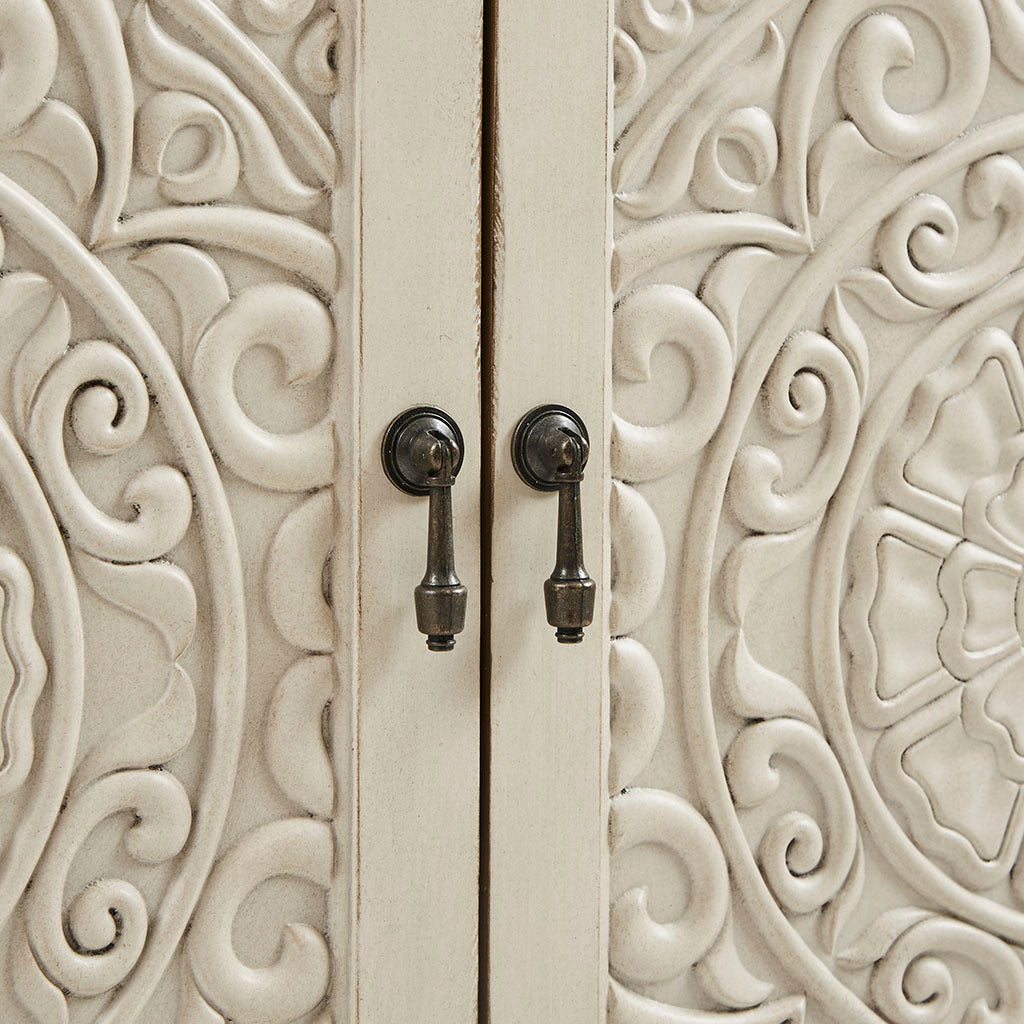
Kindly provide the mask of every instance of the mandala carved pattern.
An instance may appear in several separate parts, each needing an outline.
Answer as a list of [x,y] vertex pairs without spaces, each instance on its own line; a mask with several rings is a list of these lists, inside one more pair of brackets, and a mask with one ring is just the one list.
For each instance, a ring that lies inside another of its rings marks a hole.
[[[6,980],[0,988],[0,1019],[14,1022],[286,1022],[327,1020],[331,978],[324,894],[335,876],[335,794],[324,712],[336,689],[328,571],[335,515],[331,372],[348,288],[335,240],[345,176],[343,18],[324,0],[11,0],[0,5],[3,75],[0,84],[0,323],[5,380],[0,406],[0,944]],[[272,879],[277,887],[267,900],[246,898]]]
[[1024,166],[1024,11],[1016,0],[677,0],[671,5],[619,0],[615,33],[616,119],[612,470],[612,683],[610,1020],[618,1024],[777,1024],[834,1021],[846,1024],[1013,1024],[1024,1019]]

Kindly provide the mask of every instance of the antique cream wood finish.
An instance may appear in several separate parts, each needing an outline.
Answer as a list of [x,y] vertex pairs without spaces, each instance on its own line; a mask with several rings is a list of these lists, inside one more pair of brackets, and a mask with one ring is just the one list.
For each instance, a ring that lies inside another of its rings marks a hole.
[[[359,890],[357,964],[361,996],[354,1021],[427,1021],[438,1024],[477,1020],[480,742],[480,390],[479,367],[481,0],[445,0],[445,4],[364,3],[361,90],[361,385],[361,515],[359,668],[357,673]],[[417,404],[438,404],[455,417],[466,439],[465,461],[453,491],[456,567],[470,591],[466,627],[451,653],[430,653],[416,628],[411,591],[423,575],[428,500],[400,494],[380,473],[379,441],[391,417]]]
[[[523,4],[502,0],[494,5],[493,363],[490,384],[493,487],[490,574],[490,767],[487,1001],[491,1024],[546,1022],[585,1024],[604,1019],[606,984],[606,832],[608,537],[606,529],[610,328],[608,272],[610,254],[609,139],[605,131],[610,101],[610,11],[605,3],[572,3],[544,0]],[[556,496],[531,490],[517,478],[511,462],[510,439],[521,415],[547,401],[571,406],[587,423],[592,449],[582,488],[584,561],[599,585],[594,624],[579,647],[559,645],[545,619],[542,585],[554,565]]]
[[622,0],[615,32],[616,100],[612,491],[609,1021],[619,1024],[925,1024],[1024,1021],[1022,842],[1024,835],[1024,546],[1021,463],[1024,458],[1024,114],[1024,11],[1016,0],[747,0],[678,0],[669,6]]
[[378,445],[389,419],[413,402],[445,405],[473,441],[479,437],[479,186],[481,10],[478,0],[392,4],[293,0],[14,0],[0,5],[0,225],[2,240],[0,379],[0,635],[0,1020],[14,1024],[186,1024],[407,1021],[470,1024],[477,1019],[479,724],[479,445],[470,446],[455,496],[459,569],[473,590],[468,627],[451,656],[430,655],[415,628],[412,593],[424,567],[427,505],[392,490],[380,471]]
[[[0,1020],[44,1024],[472,1022],[477,1019],[480,658],[488,685],[484,991],[493,1024],[1019,1024],[1024,1018],[1024,688],[1024,359],[1024,11],[1016,0],[622,0],[614,5],[491,0],[488,224],[480,225],[482,10],[475,0],[403,3],[249,0],[8,0],[0,5],[0,323],[0,970]],[[455,495],[458,566],[472,593],[468,627],[452,655],[430,655],[415,631],[411,595],[423,563],[426,503],[397,494],[379,473],[377,445],[391,416],[420,401],[446,406],[471,442]],[[590,425],[593,450],[583,492],[586,562],[602,587],[595,624],[581,647],[559,647],[544,619],[541,585],[553,562],[555,498],[530,491],[513,474],[507,445],[520,415],[549,400],[573,406]],[[491,324],[479,347],[480,283],[489,268]],[[478,586],[480,507],[488,576]]]

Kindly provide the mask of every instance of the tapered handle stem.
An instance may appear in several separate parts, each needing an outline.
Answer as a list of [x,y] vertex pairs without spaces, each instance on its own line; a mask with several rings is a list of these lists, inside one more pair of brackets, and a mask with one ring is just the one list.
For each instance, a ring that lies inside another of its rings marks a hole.
[[441,410],[431,407],[418,407],[406,411],[392,422],[383,439],[382,460],[386,474],[395,486],[410,495],[429,495],[426,571],[414,593],[417,627],[427,638],[427,647],[433,651],[448,651],[454,648],[456,635],[464,629],[468,590],[460,581],[455,571],[452,489],[463,458],[462,436],[455,421]]
[[513,459],[518,473],[526,483],[538,490],[558,490],[558,501],[555,567],[544,585],[545,607],[548,624],[555,627],[556,639],[561,643],[571,644],[581,642],[584,636],[584,628],[592,623],[596,596],[596,586],[584,567],[580,486],[589,454],[589,443],[585,427],[577,414],[561,406],[543,406],[531,411],[519,423],[513,441]]
[[452,501],[453,470],[456,454],[449,439],[434,436],[429,451],[430,471],[427,475],[429,494],[427,561],[425,576],[414,592],[418,629],[427,636],[427,648],[436,651],[451,650],[455,644],[455,637],[464,627],[467,593],[455,571]]

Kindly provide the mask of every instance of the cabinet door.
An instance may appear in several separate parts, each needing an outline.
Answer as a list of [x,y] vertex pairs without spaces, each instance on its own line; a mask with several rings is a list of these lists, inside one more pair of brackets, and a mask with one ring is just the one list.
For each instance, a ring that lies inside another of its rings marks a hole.
[[[1022,841],[1024,835],[1021,460],[1024,455],[1024,169],[1024,13],[1017,2],[966,0],[889,5],[832,0],[697,0],[655,5],[625,0],[614,28],[615,116],[610,538],[610,888],[601,892],[593,844],[563,863],[561,881],[585,901],[596,940],[598,902],[608,910],[609,1019],[616,1024],[838,1022],[857,1024],[1024,1020]],[[562,828],[601,809],[592,792],[570,793],[585,763],[566,741],[528,769],[538,782],[520,795],[518,830],[555,849],[561,835],[550,805],[566,799]],[[522,653],[514,677],[493,676],[492,709],[537,669],[531,722],[518,741],[536,759],[529,737],[550,734],[570,703],[588,728],[571,661],[553,647]],[[513,914],[576,980],[575,963],[551,937],[564,915],[545,878],[492,911],[492,951],[499,912]],[[583,118],[571,105],[587,89],[586,32],[579,26],[552,41],[548,74],[576,67],[575,83],[551,89],[573,134]],[[498,761],[501,723],[493,723],[492,884],[504,873],[500,779],[528,771]],[[497,365],[531,359],[531,335],[497,331]],[[528,261],[559,241],[560,209],[547,211]],[[537,164],[550,146],[546,107],[536,102],[524,120],[538,124]],[[575,185],[598,201],[584,144]],[[555,190],[537,181],[535,207],[566,184],[559,169],[544,168]],[[596,238],[569,257],[577,271],[601,250]],[[602,364],[604,339],[592,324],[588,366]],[[595,399],[593,384],[557,395],[567,405]],[[593,710],[602,675],[595,667],[585,685]],[[496,544],[538,543],[531,527]],[[594,96],[588,115],[592,127],[604,108]],[[492,1005],[500,1019],[533,1019]],[[543,274],[521,293],[543,291]]]
[[[0,421],[0,706],[0,1017],[4,1022],[146,1024],[424,1021],[469,1024],[477,1018],[479,606],[452,654],[431,654],[416,631],[412,595],[426,551],[426,503],[395,491],[381,472],[379,449],[387,423],[410,404],[443,405],[472,441],[480,435],[477,381],[480,9],[476,0],[394,5],[302,0],[22,0],[1,5],[0,224],[2,231]],[[479,455],[470,443],[455,494],[458,567],[470,583],[477,577]]]
[[[496,4],[493,13],[494,50],[492,111],[494,173],[491,216],[493,239],[493,357],[486,370],[492,401],[485,410],[493,474],[486,664],[489,669],[489,774],[486,980],[491,1024],[587,1024],[604,1018],[607,959],[604,894],[607,854],[606,830],[608,538],[606,528],[609,333],[608,259],[610,255],[607,118],[610,99],[610,14],[606,5],[537,0],[529,5]],[[555,562],[557,495],[530,490],[514,470],[510,443],[520,417],[543,402],[570,406],[587,425],[591,449],[581,489],[584,564],[598,584],[594,623],[579,645],[560,645],[546,620],[543,585]]]

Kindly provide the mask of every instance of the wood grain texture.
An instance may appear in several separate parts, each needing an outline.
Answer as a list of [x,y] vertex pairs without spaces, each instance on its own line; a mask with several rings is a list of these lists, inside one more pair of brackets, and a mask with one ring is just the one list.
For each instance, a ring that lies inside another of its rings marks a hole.
[[[608,139],[610,15],[605,6],[544,1],[529,5],[495,3],[493,100],[495,137],[493,424],[494,504],[491,591],[490,759],[489,1006],[491,1024],[558,1021],[562,1024],[591,1024],[604,1018],[607,955],[605,937],[608,547],[605,527],[608,483],[606,434],[610,344]],[[545,620],[542,585],[554,561],[556,501],[529,489],[515,476],[509,449],[512,432],[521,415],[544,401],[572,406],[588,425],[593,447],[582,491],[585,561],[600,587],[595,621],[579,648],[559,645]]]
[[[442,5],[419,0],[404,4],[368,3],[363,6],[360,94],[359,498],[360,502],[357,753],[357,1021],[416,1021],[425,1024],[469,1024],[477,1019],[477,924],[479,857],[479,566],[480,392],[476,354],[479,337],[479,265],[481,10],[480,0],[453,0]],[[381,471],[379,448],[389,420],[412,405],[437,404],[456,418],[467,440],[465,460],[453,491],[456,560],[459,573],[470,589],[467,625],[451,653],[430,653],[416,628],[412,591],[422,575],[426,549],[427,501],[397,492]]]

